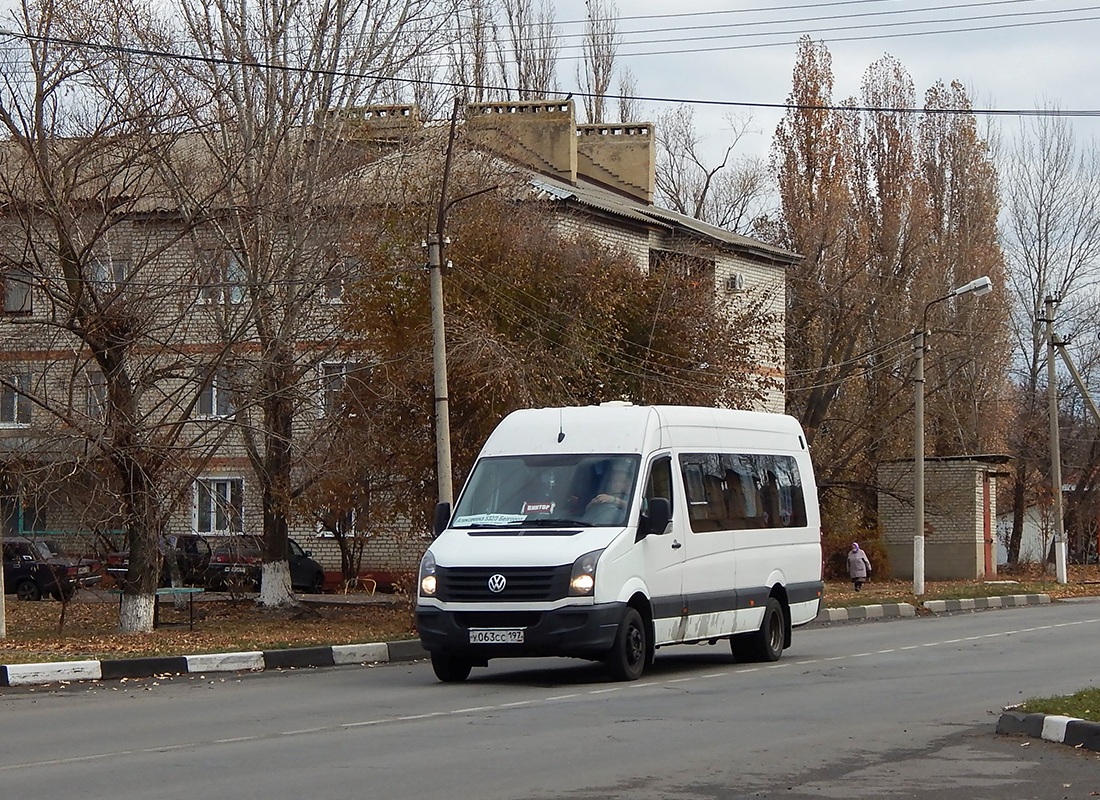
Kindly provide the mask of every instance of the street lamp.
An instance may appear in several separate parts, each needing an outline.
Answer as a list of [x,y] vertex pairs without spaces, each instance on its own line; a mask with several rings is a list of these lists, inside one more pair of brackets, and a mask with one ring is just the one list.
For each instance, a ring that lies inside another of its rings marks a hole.
[[924,372],[923,362],[928,313],[932,306],[949,299],[968,294],[979,296],[992,292],[992,282],[988,276],[983,276],[955,289],[948,294],[927,303],[924,309],[921,328],[914,333],[915,360],[914,381],[915,411],[914,508],[913,575],[913,593],[917,596],[924,595],[925,558],[924,505],[925,498],[924,475]]

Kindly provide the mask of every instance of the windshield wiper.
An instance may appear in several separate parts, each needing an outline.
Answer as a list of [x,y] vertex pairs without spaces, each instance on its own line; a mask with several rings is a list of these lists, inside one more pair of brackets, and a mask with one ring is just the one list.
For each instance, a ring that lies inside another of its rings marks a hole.
[[525,519],[521,524],[525,527],[548,527],[577,526],[588,527],[592,524],[586,521],[564,518],[549,518],[540,517]]

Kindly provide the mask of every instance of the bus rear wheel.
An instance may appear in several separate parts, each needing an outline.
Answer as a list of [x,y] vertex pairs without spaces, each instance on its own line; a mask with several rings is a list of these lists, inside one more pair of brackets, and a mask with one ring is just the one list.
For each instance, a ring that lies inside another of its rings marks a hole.
[[732,653],[735,659],[741,662],[774,662],[779,660],[782,654],[785,640],[785,618],[782,606],[776,598],[770,597],[767,602],[760,628],[754,632],[733,636],[730,641]]

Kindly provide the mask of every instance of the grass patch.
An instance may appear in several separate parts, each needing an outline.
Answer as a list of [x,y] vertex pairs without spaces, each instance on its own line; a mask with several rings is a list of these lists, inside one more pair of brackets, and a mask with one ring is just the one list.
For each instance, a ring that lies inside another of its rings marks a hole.
[[1100,722],[1100,688],[1090,688],[1075,693],[1071,695],[1029,699],[1012,709],[1020,712],[1065,716],[1095,722]]

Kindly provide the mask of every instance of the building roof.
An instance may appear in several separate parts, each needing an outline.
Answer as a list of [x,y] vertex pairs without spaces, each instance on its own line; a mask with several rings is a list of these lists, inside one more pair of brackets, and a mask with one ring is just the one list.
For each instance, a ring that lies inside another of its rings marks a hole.
[[532,173],[531,184],[537,190],[557,200],[572,202],[584,207],[644,224],[660,227],[671,233],[676,232],[689,235],[715,246],[749,252],[761,258],[791,265],[801,260],[801,256],[783,249],[709,224],[694,218],[657,206],[643,203],[579,178],[575,183],[570,183],[538,173]]

